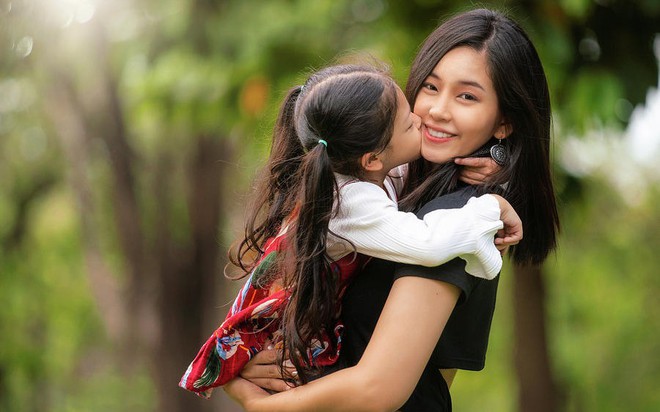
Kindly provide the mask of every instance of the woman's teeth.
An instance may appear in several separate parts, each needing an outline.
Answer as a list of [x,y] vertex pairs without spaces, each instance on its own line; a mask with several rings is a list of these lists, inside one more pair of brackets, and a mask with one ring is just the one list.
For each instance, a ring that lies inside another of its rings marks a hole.
[[453,135],[448,133],[437,131],[431,129],[427,129],[430,136],[437,138],[449,138],[455,136]]

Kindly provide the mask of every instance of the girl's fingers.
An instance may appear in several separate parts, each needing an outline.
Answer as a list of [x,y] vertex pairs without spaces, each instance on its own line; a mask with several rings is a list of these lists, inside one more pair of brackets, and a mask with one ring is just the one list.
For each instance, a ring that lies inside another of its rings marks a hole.
[[522,238],[521,236],[517,235],[513,235],[509,236],[499,237],[495,239],[495,243],[496,247],[503,246],[510,246],[518,244]]

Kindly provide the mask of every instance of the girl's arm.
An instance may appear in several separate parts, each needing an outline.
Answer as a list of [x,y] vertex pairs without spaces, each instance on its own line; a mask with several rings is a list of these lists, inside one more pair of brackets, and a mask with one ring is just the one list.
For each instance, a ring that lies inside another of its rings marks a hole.
[[343,186],[339,192],[339,209],[336,216],[330,221],[330,230],[336,237],[331,235],[328,244],[328,253],[333,260],[352,252],[352,246],[341,238],[350,241],[359,253],[397,262],[433,266],[437,266],[459,256],[467,262],[466,270],[474,276],[491,279],[499,273],[502,263],[501,255],[493,243],[497,231],[503,227],[501,218],[505,212],[508,220],[504,226],[506,232],[512,234],[505,243],[515,245],[522,237],[522,224],[508,202],[495,195],[484,195],[478,198],[472,198],[463,208],[439,210],[426,214],[423,219],[419,219],[412,213],[400,212],[396,204],[379,186],[366,182],[354,182]]
[[239,378],[232,381],[223,388],[248,411],[372,411],[395,410],[405,403],[414,389],[456,303],[460,293],[458,288],[445,282],[417,277],[402,277],[395,281],[371,339],[358,365],[339,371],[300,387],[271,396],[249,382]]

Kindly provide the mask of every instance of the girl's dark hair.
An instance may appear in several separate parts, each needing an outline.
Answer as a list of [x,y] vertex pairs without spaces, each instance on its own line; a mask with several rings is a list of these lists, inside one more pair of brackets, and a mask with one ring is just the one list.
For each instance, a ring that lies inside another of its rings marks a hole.
[[278,256],[275,274],[282,274],[283,286],[290,291],[290,299],[284,310],[281,329],[284,348],[298,371],[301,380],[306,383],[314,373],[308,350],[314,340],[334,335],[333,329],[336,323],[339,283],[338,267],[332,263],[326,252],[326,244],[333,208],[339,201],[335,195],[338,189],[335,173],[361,178],[363,173],[360,161],[365,153],[383,151],[391,140],[397,109],[397,86],[385,70],[368,65],[339,65],[327,67],[311,75],[304,85],[290,90],[281,108],[275,127],[270,156],[261,178],[255,187],[256,196],[247,219],[244,238],[230,254],[231,261],[246,272],[251,271],[262,256],[262,245],[288,224],[286,246]]
[[270,154],[266,164],[256,179],[253,191],[253,197],[247,208],[247,213],[244,238],[236,245],[231,248],[228,255],[231,263],[241,268],[243,272],[237,276],[227,276],[235,279],[243,277],[253,269],[263,254],[262,247],[267,240],[277,234],[282,223],[292,212],[297,191],[297,173],[300,167],[304,153],[303,148],[293,129],[295,104],[302,88],[299,86],[289,90],[280,109],[273,132]]
[[336,323],[339,286],[338,268],[327,255],[326,248],[330,220],[333,214],[333,205],[338,204],[336,173],[362,178],[361,158],[365,153],[383,151],[391,140],[397,108],[397,86],[388,74],[371,66],[342,65],[328,67],[314,74],[308,79],[296,101],[294,120],[295,124],[291,131],[297,135],[306,153],[301,161],[298,180],[295,217],[290,228],[289,243],[283,266],[284,286],[291,291],[290,300],[284,311],[282,329],[284,346],[302,381],[307,382],[314,372],[309,368],[314,365],[308,349],[314,340],[334,335],[333,329]]
[[[499,108],[502,115],[512,128],[512,132],[503,142],[509,154],[508,162],[497,175],[493,176],[489,183],[480,188],[480,192],[500,192],[513,206],[523,221],[524,239],[510,251],[513,259],[518,264],[540,264],[555,247],[559,222],[550,169],[550,145],[551,111],[548,87],[542,64],[532,43],[519,25],[499,12],[483,9],[477,9],[451,17],[429,35],[421,47],[412,65],[405,92],[407,98],[413,107],[418,93],[423,83],[446,53],[457,47],[466,46],[485,53],[488,70],[498,97]],[[435,197],[454,189],[458,182],[458,167],[452,162],[440,166],[421,159],[410,164],[409,175],[404,190],[405,199],[400,203],[403,210],[416,210]]]

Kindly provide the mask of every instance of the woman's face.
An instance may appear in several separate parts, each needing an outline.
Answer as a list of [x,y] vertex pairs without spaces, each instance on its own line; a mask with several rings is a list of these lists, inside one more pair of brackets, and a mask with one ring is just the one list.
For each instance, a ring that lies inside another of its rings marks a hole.
[[469,155],[485,144],[492,136],[503,137],[506,132],[505,124],[499,111],[497,95],[487,70],[486,55],[469,47],[461,46],[451,50],[441,59],[424,82],[416,97],[413,111],[422,119],[422,135],[421,154],[427,160],[434,163],[445,163],[455,158]]

